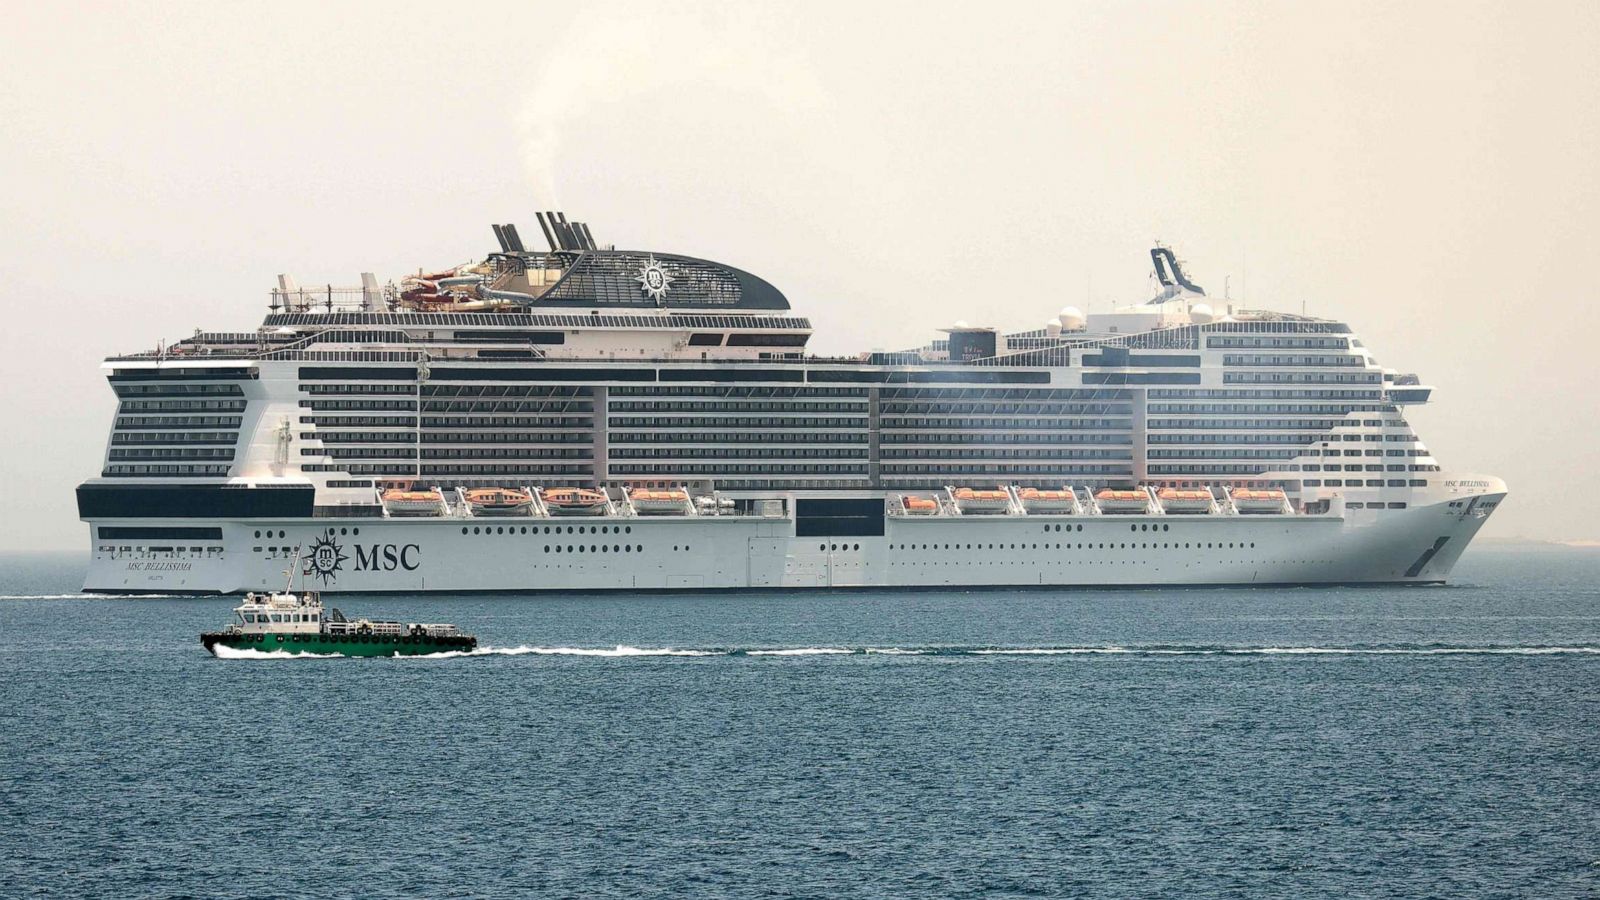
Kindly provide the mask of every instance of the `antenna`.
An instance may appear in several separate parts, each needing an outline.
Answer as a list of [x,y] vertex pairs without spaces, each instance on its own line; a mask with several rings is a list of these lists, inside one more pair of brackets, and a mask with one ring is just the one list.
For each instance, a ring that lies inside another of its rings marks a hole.
[[289,567],[286,571],[286,581],[285,594],[291,593],[294,574],[299,570],[299,564],[302,546],[301,544],[297,544],[295,548],[294,555]]
[[491,225],[502,252],[510,252],[510,247],[505,236],[504,231],[502,226],[498,224]]

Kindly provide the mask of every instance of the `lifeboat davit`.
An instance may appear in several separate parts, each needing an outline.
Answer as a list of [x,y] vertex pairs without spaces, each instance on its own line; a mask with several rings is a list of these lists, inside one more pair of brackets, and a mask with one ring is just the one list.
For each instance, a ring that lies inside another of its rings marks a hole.
[[688,491],[681,489],[646,489],[630,491],[629,497],[636,511],[643,515],[670,514],[682,514],[687,511],[689,496]]
[[1095,493],[1095,500],[1102,513],[1143,513],[1149,510],[1149,495],[1143,490],[1104,488]]
[[910,515],[935,515],[938,511],[938,505],[936,501],[927,497],[911,495],[902,495],[901,501],[906,513]]
[[1010,507],[1009,496],[1004,490],[987,490],[967,488],[959,488],[952,493],[959,509],[966,513],[994,514],[1008,512]]
[[1075,497],[1070,490],[1023,488],[1018,495],[1025,509],[1031,512],[1073,512],[1076,508]]
[[605,495],[596,491],[579,488],[556,488],[544,492],[543,496],[547,507],[552,515],[575,516],[592,516],[605,514],[607,505]]
[[445,510],[445,503],[442,495],[436,490],[415,490],[408,487],[393,487],[383,491],[381,497],[383,506],[391,516],[433,516],[442,515]]
[[1281,513],[1285,511],[1287,498],[1285,492],[1280,489],[1250,489],[1242,488],[1231,491],[1231,496],[1235,507],[1240,513],[1259,514]]
[[473,514],[480,516],[496,516],[527,515],[532,511],[532,496],[526,491],[518,489],[486,488],[465,491],[465,498]]
[[1160,489],[1157,495],[1164,511],[1171,513],[1209,513],[1214,499],[1208,490],[1198,489],[1178,489],[1169,487]]

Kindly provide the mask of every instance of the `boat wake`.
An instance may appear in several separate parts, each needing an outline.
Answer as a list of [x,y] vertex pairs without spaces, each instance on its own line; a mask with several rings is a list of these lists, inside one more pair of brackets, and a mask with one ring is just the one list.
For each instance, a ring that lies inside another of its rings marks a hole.
[[220,659],[243,660],[282,660],[308,658],[321,659],[344,658],[342,653],[315,653],[300,651],[274,650],[260,650],[253,648],[235,648],[220,644],[215,647],[215,656]]
[[[1002,657],[1267,657],[1448,656],[1600,656],[1600,646],[1454,646],[1430,645],[1327,647],[1255,647],[1190,645],[1010,647],[996,646],[861,647],[735,648],[645,648],[623,645],[606,648],[574,647],[548,647],[521,645],[514,647],[482,647],[467,651],[447,651],[423,655],[371,657],[380,659],[435,660],[477,657],[516,657],[527,656],[621,658],[698,657],[744,657],[755,658],[900,656],[968,657],[976,659]],[[241,649],[218,646],[219,659],[313,659],[344,658],[340,653],[323,654],[280,650]]]
[[1455,656],[1478,655],[1542,656],[1557,655],[1600,655],[1600,646],[1458,646],[1422,645],[1329,647],[1259,647],[1176,645],[1123,646],[1117,645],[1036,647],[973,646],[881,647],[876,646],[724,648],[683,649],[675,648],[644,648],[621,645],[612,648],[538,647],[524,645],[512,648],[483,647],[470,651],[456,651],[409,658],[426,659],[483,656],[555,656],[619,658],[640,657],[742,657],[887,656],[986,657],[1035,656],[1239,656]]

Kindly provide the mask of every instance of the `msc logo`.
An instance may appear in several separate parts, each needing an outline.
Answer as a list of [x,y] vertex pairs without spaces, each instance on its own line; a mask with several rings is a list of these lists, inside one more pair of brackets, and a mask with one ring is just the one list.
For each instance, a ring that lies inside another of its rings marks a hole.
[[330,537],[317,538],[313,543],[303,571],[303,576],[317,576],[324,585],[337,577],[337,573],[342,569],[342,564],[348,560],[339,544]]
[[[420,546],[416,544],[390,544],[355,545],[352,571],[363,572],[394,571],[398,570],[415,571],[420,565]],[[317,538],[312,546],[304,568],[304,575],[318,577],[324,585],[335,579],[350,559],[345,553],[343,547],[331,536]]]
[[419,564],[416,558],[421,552],[418,544],[374,544],[364,547],[357,544],[355,548],[356,560],[355,571],[393,571],[397,569],[412,571],[418,568]]

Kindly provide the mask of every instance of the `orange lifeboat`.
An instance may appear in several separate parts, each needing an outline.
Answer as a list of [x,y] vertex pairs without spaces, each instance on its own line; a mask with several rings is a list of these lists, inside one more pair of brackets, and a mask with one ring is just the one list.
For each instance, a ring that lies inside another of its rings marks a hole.
[[985,514],[1002,513],[1009,511],[1009,496],[1005,491],[967,488],[960,488],[953,491],[953,496],[959,509],[966,513],[981,513]]
[[688,491],[681,489],[638,489],[630,492],[629,497],[636,511],[641,514],[646,515],[685,513],[689,499]]
[[1069,490],[1041,489],[1031,487],[1022,489],[1018,495],[1025,509],[1031,512],[1072,512],[1077,508],[1073,492]]
[[483,516],[512,515],[527,515],[531,510],[532,498],[528,492],[519,489],[484,488],[465,491],[465,498],[473,514]]
[[1158,490],[1157,496],[1164,510],[1170,513],[1209,513],[1214,499],[1208,490],[1196,489],[1181,489],[1168,487]]
[[414,490],[409,487],[396,486],[384,490],[381,495],[382,504],[391,516],[430,516],[443,514],[445,507],[443,497],[435,490]]
[[900,499],[907,515],[935,515],[938,511],[938,505],[934,499],[913,495],[903,495]]
[[1282,489],[1254,489],[1242,488],[1231,491],[1231,496],[1235,507],[1240,513],[1259,514],[1281,513],[1286,509],[1287,496]]
[[1103,488],[1094,494],[1097,505],[1103,513],[1142,513],[1149,510],[1149,495],[1143,490]]
[[580,488],[554,488],[543,493],[545,503],[551,514],[569,516],[588,516],[601,515],[606,512],[606,497],[599,492]]

